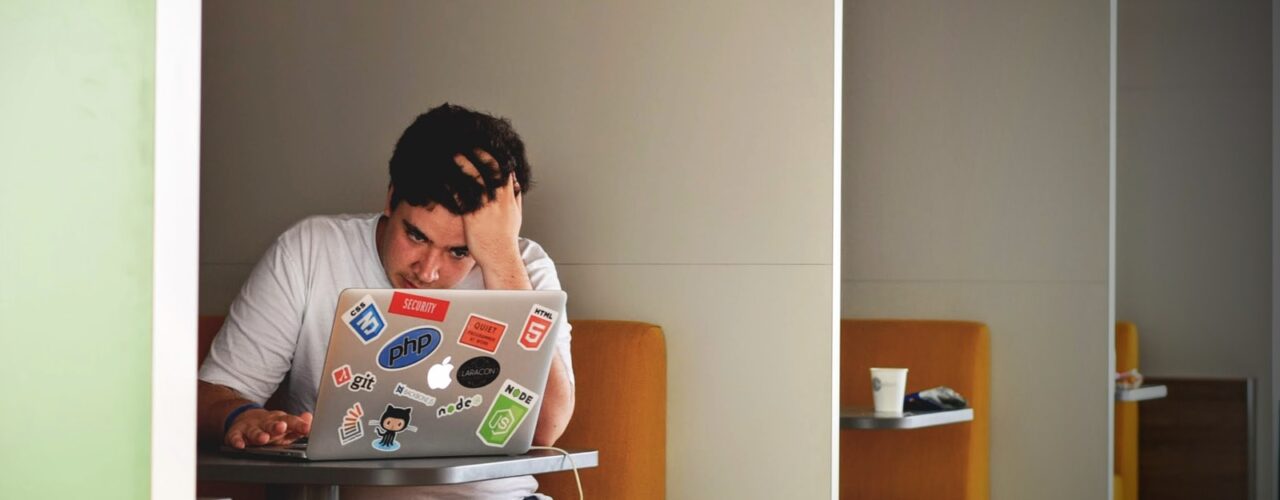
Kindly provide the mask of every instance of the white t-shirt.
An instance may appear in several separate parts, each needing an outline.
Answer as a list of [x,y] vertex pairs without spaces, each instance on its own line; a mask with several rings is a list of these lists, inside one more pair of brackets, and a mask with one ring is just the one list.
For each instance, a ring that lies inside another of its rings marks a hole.
[[[376,248],[376,229],[380,214],[311,216],[282,233],[259,261],[240,291],[199,372],[199,380],[232,388],[249,399],[264,404],[288,374],[289,382],[283,409],[293,415],[314,410],[338,294],[345,288],[392,288],[383,268]],[[536,242],[520,238],[520,250],[533,290],[560,290],[560,285],[553,261]],[[564,321],[557,340],[557,353],[564,364],[571,384],[574,380],[570,353],[571,327]],[[467,484],[468,492],[489,496],[491,483],[537,483],[527,477]],[[481,270],[477,266],[454,288],[459,289],[485,289]],[[522,494],[523,488],[499,488],[503,496]],[[437,488],[413,488],[427,493]],[[440,489],[440,497],[453,494]]]

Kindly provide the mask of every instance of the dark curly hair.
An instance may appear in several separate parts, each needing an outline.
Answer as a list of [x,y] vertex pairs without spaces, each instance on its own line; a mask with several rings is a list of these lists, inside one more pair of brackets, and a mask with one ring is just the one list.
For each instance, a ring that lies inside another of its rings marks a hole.
[[[530,167],[526,158],[524,144],[507,119],[495,117],[446,102],[417,117],[397,141],[390,163],[391,208],[403,201],[415,206],[429,207],[437,204],[458,215],[474,212],[515,174],[521,193],[527,192],[532,186]],[[461,170],[452,158],[461,153],[476,167],[484,181],[483,186]],[[484,165],[474,151],[478,149],[485,151],[496,160],[497,165]]]

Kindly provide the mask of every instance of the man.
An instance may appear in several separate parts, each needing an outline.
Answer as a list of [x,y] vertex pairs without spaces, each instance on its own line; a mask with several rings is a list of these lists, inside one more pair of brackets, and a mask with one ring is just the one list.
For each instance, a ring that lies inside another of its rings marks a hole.
[[[397,142],[390,164],[390,184],[382,214],[308,217],[283,233],[267,251],[242,288],[199,373],[199,430],[202,441],[238,447],[290,443],[309,434],[338,293],[344,288],[507,289],[560,289],[554,264],[538,244],[519,237],[523,194],[532,186],[523,143],[508,121],[445,103],[416,118]],[[560,334],[533,439],[535,445],[551,445],[561,435],[574,409],[573,376],[567,323]],[[525,498],[538,486],[530,476],[447,487],[417,488],[343,488],[344,499],[369,495],[423,498]],[[269,411],[261,407],[288,374],[289,381],[282,411]]]

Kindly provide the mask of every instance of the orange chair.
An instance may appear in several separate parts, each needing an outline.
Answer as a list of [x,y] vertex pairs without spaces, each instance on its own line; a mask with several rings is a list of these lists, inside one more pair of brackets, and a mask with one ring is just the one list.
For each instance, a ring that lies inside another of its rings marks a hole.
[[[1117,401],[1114,408],[1114,448],[1115,500],[1138,500],[1138,441],[1139,403],[1132,401],[1123,402]],[[1138,335],[1136,327],[1133,323],[1121,321],[1115,325],[1116,369],[1118,373],[1138,369]]]
[[908,367],[907,393],[945,384],[964,395],[975,412],[973,422],[910,430],[842,430],[840,434],[840,495],[842,499],[986,499],[989,495],[989,415],[990,345],[988,328],[981,323],[952,321],[844,319],[841,324],[841,406],[872,406],[869,367]]
[[[575,413],[566,431],[556,445],[563,448],[590,448],[599,450],[599,467],[580,470],[584,490],[589,497],[619,499],[653,499],[665,497],[666,393],[666,361],[665,338],[660,327],[640,322],[625,321],[573,320],[573,363],[577,382]],[[202,496],[233,496],[238,499],[264,498],[263,488],[258,485],[200,482],[196,492]],[[571,471],[539,475],[540,491],[557,498],[577,497],[577,488]],[[223,320],[223,316],[202,316],[199,320],[199,356],[202,361]]]

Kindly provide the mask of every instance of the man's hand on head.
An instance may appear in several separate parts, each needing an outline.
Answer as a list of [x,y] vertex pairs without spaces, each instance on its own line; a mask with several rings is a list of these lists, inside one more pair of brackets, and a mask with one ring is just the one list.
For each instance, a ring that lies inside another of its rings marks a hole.
[[294,416],[282,411],[272,411],[258,408],[246,411],[237,417],[224,436],[224,444],[241,450],[247,446],[280,445],[288,445],[301,438],[309,435],[313,416],[309,411],[299,416]]
[[[522,220],[522,200],[521,189],[513,173],[504,185],[498,188],[492,198],[486,200],[479,210],[462,216],[468,251],[484,275],[486,288],[493,289],[531,289],[519,248],[518,241]],[[463,171],[483,184],[479,171],[464,155],[458,154],[454,160]],[[475,155],[482,163],[481,168],[498,169],[496,160],[484,150],[476,150]]]

